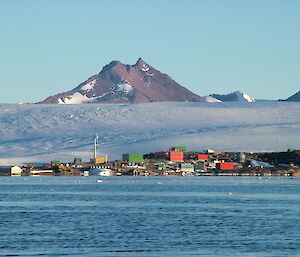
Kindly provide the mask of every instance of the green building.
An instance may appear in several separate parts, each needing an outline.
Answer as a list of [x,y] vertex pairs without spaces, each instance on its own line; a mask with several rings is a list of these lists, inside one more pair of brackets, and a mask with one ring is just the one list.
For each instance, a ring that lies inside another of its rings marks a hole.
[[199,164],[195,164],[194,169],[196,171],[203,171],[204,169],[204,163],[197,163]]
[[58,160],[53,160],[55,161],[51,161],[51,166],[59,166],[60,165],[60,161]]
[[133,162],[137,163],[142,162],[144,161],[143,154],[137,153],[129,153],[127,154],[123,154],[123,161]]

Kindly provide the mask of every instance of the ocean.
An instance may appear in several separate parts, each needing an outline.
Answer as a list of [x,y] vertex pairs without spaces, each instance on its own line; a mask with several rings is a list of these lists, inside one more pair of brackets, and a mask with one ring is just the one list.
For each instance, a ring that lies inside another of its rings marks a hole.
[[120,256],[140,257],[237,256],[273,256],[300,256],[300,178],[287,177],[124,177],[0,177],[0,256],[71,256],[94,257],[98,256],[111,257]]

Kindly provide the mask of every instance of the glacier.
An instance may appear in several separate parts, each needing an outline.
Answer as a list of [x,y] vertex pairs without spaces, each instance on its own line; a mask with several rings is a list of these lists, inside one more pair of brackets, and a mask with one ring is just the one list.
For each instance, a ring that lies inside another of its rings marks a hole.
[[111,160],[121,159],[121,153],[136,152],[146,153],[154,151],[166,150],[173,146],[184,145],[191,151],[200,151],[206,149],[213,149],[219,151],[284,151],[289,148],[300,148],[300,103],[290,102],[231,103],[218,102],[214,103],[162,102],[156,103],[130,104],[80,104],[58,105],[14,104],[0,104],[0,165],[18,165],[25,162],[48,162],[52,160],[59,160],[63,162],[70,162],[76,157],[80,157],[84,161],[88,161],[93,155],[93,138],[96,133],[100,136],[98,151],[99,156],[107,154]]

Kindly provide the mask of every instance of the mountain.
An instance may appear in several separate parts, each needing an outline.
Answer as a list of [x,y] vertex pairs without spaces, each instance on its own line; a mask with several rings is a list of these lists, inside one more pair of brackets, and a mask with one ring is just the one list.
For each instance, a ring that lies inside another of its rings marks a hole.
[[299,92],[286,99],[286,101],[296,102],[300,101],[300,90]]
[[49,97],[38,103],[47,104],[69,104],[92,103],[133,103],[156,102],[205,102],[202,98],[183,87],[167,75],[160,72],[148,64],[140,58],[134,65],[126,65],[118,61],[113,61],[104,67],[100,73],[91,77],[72,90]]
[[208,99],[208,97],[209,97],[210,102],[214,102],[213,101],[217,102],[218,100],[224,102],[255,102],[255,99],[246,94],[239,91],[238,91],[223,95],[217,94],[212,94],[204,98],[204,99]]

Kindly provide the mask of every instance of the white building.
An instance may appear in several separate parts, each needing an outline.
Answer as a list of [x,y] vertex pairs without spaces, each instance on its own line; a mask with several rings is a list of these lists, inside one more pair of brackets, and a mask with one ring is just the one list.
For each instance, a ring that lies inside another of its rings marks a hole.
[[11,177],[12,176],[21,176],[23,169],[18,166],[14,166],[10,168]]

